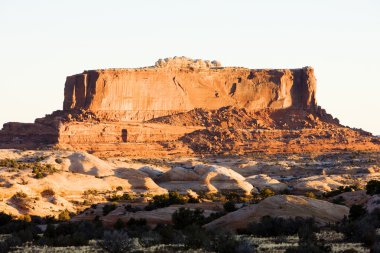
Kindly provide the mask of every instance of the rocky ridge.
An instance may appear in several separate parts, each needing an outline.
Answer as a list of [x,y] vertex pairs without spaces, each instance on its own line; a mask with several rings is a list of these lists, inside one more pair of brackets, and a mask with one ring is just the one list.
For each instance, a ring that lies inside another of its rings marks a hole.
[[22,148],[27,149],[53,147],[64,149],[83,150],[102,156],[143,156],[147,157],[246,154],[261,152],[283,153],[312,152],[331,152],[352,150],[371,151],[380,151],[380,139],[364,131],[343,126],[337,120],[318,105],[316,101],[316,80],[313,69],[309,67],[294,69],[250,69],[238,67],[222,67],[218,61],[193,60],[185,57],[175,57],[156,61],[155,65],[148,68],[93,70],[67,77],[65,85],[63,109],[35,120],[35,123],[5,123],[0,133],[0,148]]

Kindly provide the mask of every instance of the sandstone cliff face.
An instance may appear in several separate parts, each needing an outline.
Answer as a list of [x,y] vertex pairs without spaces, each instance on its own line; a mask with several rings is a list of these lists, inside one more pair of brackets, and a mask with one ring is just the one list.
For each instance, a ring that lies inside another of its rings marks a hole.
[[82,109],[96,112],[104,117],[121,120],[144,120],[190,110],[195,108],[216,109],[225,106],[233,106],[249,110],[294,108],[301,109],[315,108],[316,104],[315,95],[316,83],[313,70],[310,66],[301,69],[261,70],[254,70],[243,68],[220,68],[217,63],[212,64],[208,62],[191,62],[187,59],[175,59],[158,62],[154,67],[139,69],[118,69],[86,71],[81,74],[67,77],[65,88],[64,110]]

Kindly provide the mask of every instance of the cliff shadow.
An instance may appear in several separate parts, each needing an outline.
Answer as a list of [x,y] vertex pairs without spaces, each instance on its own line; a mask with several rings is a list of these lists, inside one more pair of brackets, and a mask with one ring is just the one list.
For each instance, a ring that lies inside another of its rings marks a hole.
[[122,129],[121,134],[122,142],[125,142],[123,143],[127,142],[128,136],[128,130],[126,129]]

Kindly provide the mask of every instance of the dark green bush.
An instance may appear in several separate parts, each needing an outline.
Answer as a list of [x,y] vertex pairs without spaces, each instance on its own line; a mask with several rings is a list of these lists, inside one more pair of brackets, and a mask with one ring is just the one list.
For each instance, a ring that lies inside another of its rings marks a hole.
[[98,241],[98,245],[104,250],[107,252],[113,253],[130,252],[130,251],[132,247],[131,240],[126,232],[120,231],[114,230],[116,231],[105,231],[101,241]]
[[116,230],[120,230],[125,228],[126,225],[120,218],[118,219],[117,220],[113,226]]
[[222,231],[221,231],[217,233],[213,235],[212,234],[211,240],[212,244],[211,245],[211,249],[216,252],[221,253],[232,253],[237,252],[237,248],[239,244],[235,236],[235,235],[230,232]]
[[186,198],[177,192],[170,191],[169,194],[158,195],[154,196],[152,201],[145,207],[145,210],[149,211],[152,210],[159,208],[163,208],[174,204],[183,204],[187,203],[187,198]]
[[368,182],[366,186],[366,193],[370,195],[372,195],[379,194],[380,192],[380,181],[376,180],[372,180]]
[[145,233],[150,230],[149,226],[147,225],[147,221],[144,219],[138,219],[130,218],[126,224],[127,230],[130,237],[140,237]]
[[349,219],[352,220],[356,220],[361,217],[365,215],[367,213],[365,209],[362,205],[352,205],[349,212]]
[[77,246],[88,245],[89,240],[94,239],[98,239],[102,237],[103,233],[103,228],[101,223],[91,222],[87,222],[72,223],[68,222],[66,223],[62,223],[57,226],[50,224],[47,227],[44,233],[42,239],[38,240],[38,244],[42,245],[55,246],[63,246],[61,247],[70,246]]
[[185,245],[190,248],[208,248],[210,245],[210,240],[206,231],[199,226],[199,225],[194,224],[190,224],[183,230],[185,241]]
[[282,236],[287,235],[292,235],[297,234],[300,228],[305,225],[310,227],[317,231],[317,227],[314,220],[311,218],[306,219],[299,217],[286,219],[279,217],[275,217],[265,216],[261,218],[260,222],[255,222],[248,225],[246,231],[241,231],[246,233],[264,237]]
[[56,158],[55,161],[57,164],[60,164],[64,161],[60,158]]
[[56,170],[51,164],[46,164],[34,163],[32,170],[32,174],[33,173],[35,178],[39,179],[45,177],[50,174],[52,174],[57,171]]
[[175,243],[179,244],[180,243],[184,243],[184,236],[182,232],[174,229],[175,228],[171,225],[163,224],[158,224],[156,228],[155,227],[154,232],[156,232],[160,235],[161,239],[161,243],[166,244],[170,244]]
[[108,198],[108,200],[113,202],[120,201],[126,201],[131,200],[133,199],[131,195],[127,193],[122,194],[124,195],[118,195],[114,194]]
[[12,221],[12,216],[9,215],[1,212],[0,215],[0,226],[6,225],[7,224]]
[[71,219],[70,214],[70,212],[67,209],[63,210],[63,211],[59,213],[58,218],[58,220],[63,221],[67,221]]
[[103,216],[105,216],[109,214],[111,212],[116,209],[117,206],[114,204],[105,204],[107,205],[103,206]]
[[198,209],[193,210],[181,207],[181,208],[175,211],[172,216],[172,221],[176,229],[183,229],[191,225],[196,225],[200,226],[204,224],[205,220],[205,218],[203,214],[204,210]]
[[225,203],[224,202],[223,209],[224,207],[224,211],[228,212],[232,212],[237,210],[237,209],[234,202],[230,201],[229,201]]
[[350,185],[352,186],[340,186],[336,189],[332,191],[326,193],[325,192],[323,196],[327,198],[336,196],[342,193],[349,192],[353,192],[359,189],[358,188],[358,187],[354,185]]

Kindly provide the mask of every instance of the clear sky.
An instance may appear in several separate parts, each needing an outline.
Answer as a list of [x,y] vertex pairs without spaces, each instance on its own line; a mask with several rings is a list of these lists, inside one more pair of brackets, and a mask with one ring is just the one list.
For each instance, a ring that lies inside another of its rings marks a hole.
[[73,0],[56,1],[48,0],[0,0],[0,124],[10,121],[32,122],[36,118],[62,108],[65,77],[89,69],[121,67],[138,67],[152,65],[159,58],[184,55],[192,58],[217,59],[225,66],[241,66],[253,68],[286,68],[314,66],[318,82],[317,99],[319,104],[341,120],[342,124],[365,129],[380,136],[380,0],[256,0],[149,0],[121,1]]

